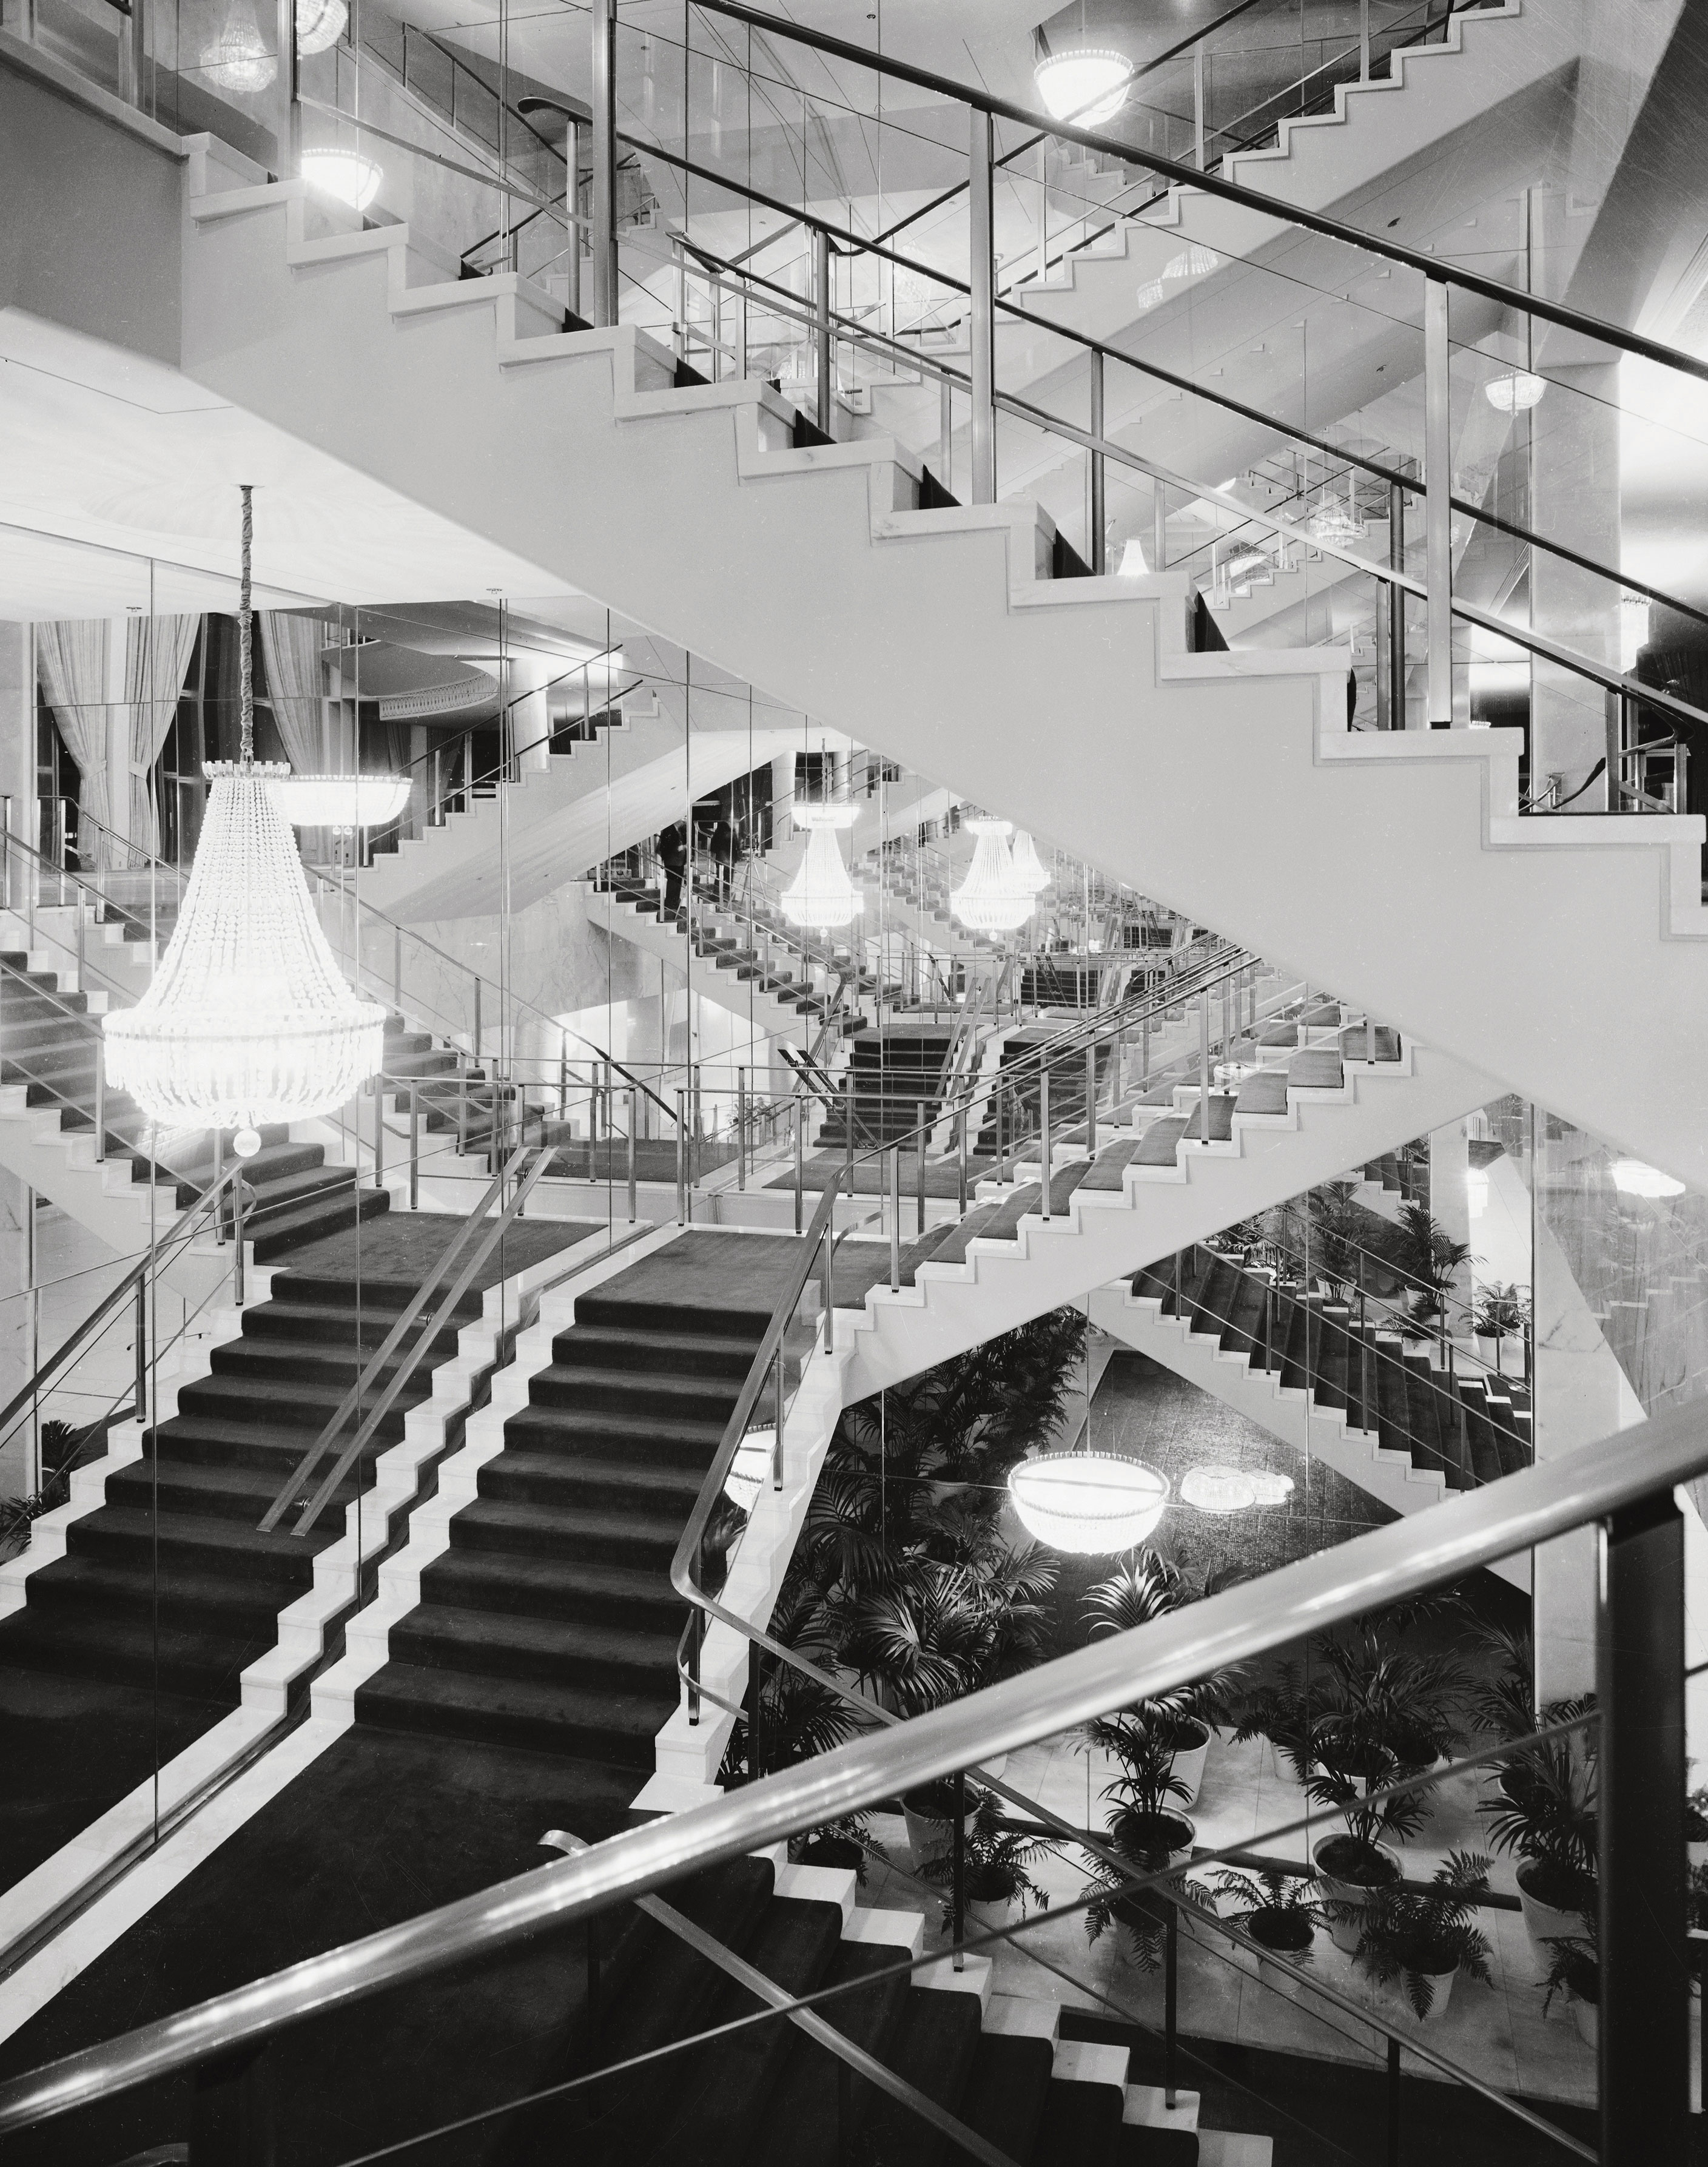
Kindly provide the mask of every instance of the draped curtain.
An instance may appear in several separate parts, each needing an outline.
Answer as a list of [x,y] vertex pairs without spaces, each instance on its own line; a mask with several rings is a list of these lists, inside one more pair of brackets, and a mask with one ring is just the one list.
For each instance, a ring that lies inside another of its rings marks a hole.
[[129,835],[133,849],[157,855],[160,837],[157,810],[150,789],[151,775],[175,714],[191,661],[200,618],[193,614],[131,617],[127,625],[124,695],[130,704]]
[[80,806],[92,824],[81,854],[87,866],[101,863],[103,832],[112,825],[108,777],[107,709],[105,694],[108,625],[107,619],[44,622],[35,628],[38,672],[62,738],[81,774]]
[[324,767],[320,749],[322,710],[320,654],[325,628],[320,620],[277,612],[258,612],[266,677],[275,721],[293,770],[299,774],[315,774]]

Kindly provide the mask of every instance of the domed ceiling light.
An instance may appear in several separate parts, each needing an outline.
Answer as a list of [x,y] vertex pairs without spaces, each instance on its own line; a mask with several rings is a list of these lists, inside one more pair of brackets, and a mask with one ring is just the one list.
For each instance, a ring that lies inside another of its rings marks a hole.
[[272,784],[272,794],[288,821],[297,826],[325,827],[341,832],[386,824],[399,817],[410,803],[411,778],[389,773],[349,775],[287,775]]
[[864,898],[854,889],[837,842],[838,832],[853,827],[859,812],[855,805],[803,805],[796,810],[795,820],[809,829],[807,847],[793,881],[779,898],[785,916],[796,926],[817,928],[826,933],[848,926],[864,909]]
[[1533,408],[1539,403],[1548,387],[1546,378],[1526,370],[1515,369],[1495,375],[1484,387],[1484,394],[1489,404],[1499,412],[1509,414]]
[[131,1094],[153,1123],[176,1128],[235,1127],[239,1157],[254,1153],[261,1126],[311,1118],[341,1107],[381,1065],[385,1009],[357,999],[341,974],[315,914],[294,843],[271,788],[288,771],[254,761],[251,594],[251,489],[242,487],[242,548],[240,605],[241,753],[238,762],[207,764],[210,788],[201,835],[177,924],[152,981],[135,1006],[103,1017],[109,1083]]
[[1621,1193],[1654,1200],[1675,1197],[1684,1193],[1686,1184],[1635,1158],[1621,1158],[1612,1163],[1611,1175],[1616,1189]]
[[346,0],[295,0],[294,19],[297,50],[301,56],[312,56],[331,48],[343,34],[347,22]]
[[1133,61],[1111,49],[1086,47],[1050,55],[1038,62],[1034,78],[1039,95],[1052,119],[1092,129],[1113,118],[1124,104],[1134,72]]
[[1055,1550],[1082,1555],[1113,1554],[1133,1548],[1153,1532],[1169,1502],[1169,1484],[1159,1471],[1143,1462],[1118,1455],[1089,1452],[1055,1452],[1022,1460],[1010,1471],[1009,1487],[1016,1513],[1030,1534]]
[[1037,896],[1050,885],[1051,877],[1040,861],[1034,839],[1028,831],[1019,830],[1015,833],[1011,851],[1011,872],[1015,886],[1028,895]]
[[310,187],[332,197],[359,213],[365,211],[375,199],[384,176],[379,165],[353,151],[335,148],[305,149],[301,155],[302,176]]
[[1256,1492],[1250,1477],[1241,1470],[1223,1465],[1201,1465],[1190,1468],[1180,1481],[1180,1501],[1199,1511],[1215,1515],[1230,1514],[1251,1508],[1256,1502]]
[[1006,840],[1012,829],[1010,822],[989,819],[969,819],[962,824],[978,839],[965,882],[951,896],[951,906],[956,918],[971,930],[989,932],[1014,930],[1034,914],[1036,897],[1019,885]]

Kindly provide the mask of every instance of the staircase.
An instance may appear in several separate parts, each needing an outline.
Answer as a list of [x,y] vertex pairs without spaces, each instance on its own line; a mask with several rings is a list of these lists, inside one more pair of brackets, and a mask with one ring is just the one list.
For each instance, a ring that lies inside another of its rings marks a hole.
[[[1177,910],[1309,972],[1430,1046],[1492,1068],[1509,1086],[1690,1182],[1708,1184],[1708,1152],[1691,1080],[1708,1062],[1696,824],[1679,819],[1520,819],[1514,733],[1347,734],[1345,655],[1333,651],[1191,653],[1185,580],[1050,580],[1054,522],[1026,503],[918,510],[919,463],[893,441],[796,447],[794,412],[757,382],[675,388],[675,359],[632,329],[562,333],[556,304],[514,276],[414,286],[406,227],[309,240],[304,192],[293,183],[193,198],[185,243],[183,366],[193,379],[467,526],[494,532],[540,566],[854,738],[931,775],[979,776],[982,799]],[[1557,1030],[1557,988],[1590,978],[1602,1003],[1594,1040]],[[1499,983],[1461,965],[1499,923],[1528,963]],[[571,473],[599,517],[566,522],[542,473]],[[1222,819],[1201,819],[1206,775],[1240,777]],[[1109,718],[1124,716],[1143,757],[1110,760]],[[1051,717],[1052,760],[1036,760],[1036,718]],[[447,455],[422,467],[421,442],[442,443]]]
[[1397,1511],[1413,1511],[1454,1491],[1482,1486],[1531,1465],[1532,1449],[1529,1396],[1521,1380],[1498,1378],[1477,1369],[1451,1374],[1428,1348],[1358,1315],[1356,1305],[1245,1265],[1224,1250],[1196,1245],[1170,1258],[1094,1295],[1092,1321],[1306,1452],[1323,1458]]
[[[893,1021],[876,1029],[862,1029],[848,1040],[849,1063],[843,1073],[844,1097],[826,1112],[816,1141],[818,1149],[844,1151],[851,1142],[856,1152],[892,1143],[916,1130],[923,1105],[927,1121],[934,1124],[942,1098],[944,1067],[955,1040],[955,1025]],[[849,1094],[852,1093],[853,1135],[849,1137]]]

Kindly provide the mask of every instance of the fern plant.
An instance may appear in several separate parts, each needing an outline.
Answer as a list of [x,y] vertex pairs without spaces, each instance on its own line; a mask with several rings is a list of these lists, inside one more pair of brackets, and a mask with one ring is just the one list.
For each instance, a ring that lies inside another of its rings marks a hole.
[[1310,1874],[1292,1874],[1266,1867],[1256,1874],[1224,1868],[1214,1874],[1214,1885],[1219,1896],[1235,1899],[1235,1908],[1227,1915],[1229,1922],[1266,1947],[1280,1952],[1299,1952],[1309,1947],[1317,1927],[1326,1921],[1327,1906],[1314,1892],[1317,1883]]
[[1380,1986],[1402,1982],[1407,2000],[1420,2020],[1429,2016],[1441,1979],[1462,1973],[1489,1984],[1490,1943],[1475,1924],[1477,1896],[1487,1890],[1489,1861],[1480,1854],[1453,1851],[1425,1888],[1395,1886],[1377,1889],[1361,1903],[1331,1905],[1331,1910],[1355,1919],[1361,1931],[1354,1960]]

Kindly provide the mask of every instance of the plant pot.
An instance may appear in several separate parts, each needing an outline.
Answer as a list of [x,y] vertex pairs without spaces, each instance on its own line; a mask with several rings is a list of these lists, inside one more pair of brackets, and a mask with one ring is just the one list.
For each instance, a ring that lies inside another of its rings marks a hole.
[[1259,1912],[1249,1922],[1246,1931],[1266,1952],[1258,1959],[1257,1974],[1261,1984],[1286,1991],[1297,1988],[1298,1969],[1314,1963],[1315,1931],[1309,1921],[1296,1914]]
[[862,1876],[866,1857],[861,1845],[849,1836],[822,1836],[810,1838],[801,1847],[796,1862],[804,1865],[850,1871]]
[[1479,1359],[1490,1367],[1499,1368],[1501,1340],[1499,1336],[1477,1333],[1473,1336],[1476,1350]]
[[[1324,1862],[1324,1853],[1333,1852],[1335,1846],[1349,1844],[1351,1840],[1342,1835],[1322,1838],[1313,1846],[1312,1861],[1316,1869],[1325,1903],[1354,1905],[1364,1903],[1372,1888],[1388,1885],[1402,1878],[1402,1865],[1398,1855],[1386,1846],[1377,1846],[1378,1855],[1388,1870],[1364,1880],[1349,1880],[1335,1874]],[[1330,1937],[1336,1947],[1349,1955],[1356,1950],[1362,1931],[1357,1920],[1334,1919],[1330,1921]]]
[[1591,2049],[1598,2048],[1599,2042],[1599,2005],[1573,1995],[1570,2004],[1573,2018],[1580,2038]]
[[[1433,2025],[1440,2021],[1446,2011],[1457,1972],[1457,1966],[1445,1972],[1405,1975],[1388,1987],[1386,1998],[1397,2013],[1414,2024]],[[1428,2015],[1420,2018],[1409,1996],[1409,1977],[1422,1976],[1430,1979],[1433,1988]]]
[[[1530,1883],[1534,1881],[1540,1862],[1527,1859],[1519,1865],[1515,1875],[1521,1911],[1533,1951],[1541,1967],[1538,1976],[1545,1976],[1553,1955],[1548,1944],[1556,1940],[1583,1938],[1584,1930],[1582,1910],[1564,1908],[1548,1903],[1531,1893]],[[1590,1884],[1584,1884],[1584,1901],[1594,1901]]]
[[1211,1739],[1209,1729],[1198,1720],[1189,1718],[1177,1726],[1174,1735],[1176,1740],[1171,1772],[1175,1780],[1185,1787],[1185,1797],[1177,1802],[1187,1808],[1198,1801]]
[[[913,1866],[918,1868],[951,1853],[954,1840],[953,1798],[950,1786],[933,1784],[902,1794],[902,1805]],[[976,1809],[970,1799],[970,1793],[962,1792],[966,1803],[963,1829],[970,1835]]]
[[965,1905],[965,1922],[967,1931],[997,1931],[1011,1923],[1015,1913],[1017,1899],[1012,1895],[1002,1899],[986,1900],[968,1899]]
[[1189,1863],[1197,1837],[1196,1825],[1186,1815],[1171,1807],[1154,1815],[1129,1816],[1124,1827],[1124,1848],[1134,1862],[1135,1871],[1141,1858],[1150,1860],[1145,1871],[1157,1872]]

